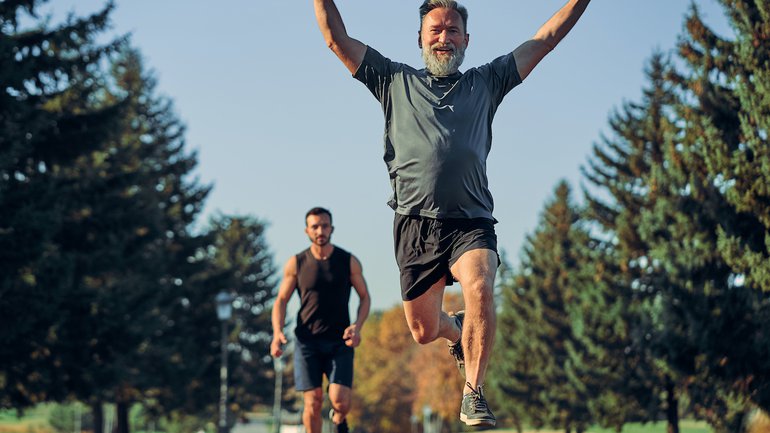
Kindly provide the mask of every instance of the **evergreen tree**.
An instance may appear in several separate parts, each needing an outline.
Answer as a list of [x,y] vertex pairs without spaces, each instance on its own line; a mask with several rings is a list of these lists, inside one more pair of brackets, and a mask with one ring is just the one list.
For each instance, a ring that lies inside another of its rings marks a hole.
[[207,232],[195,235],[193,228],[210,188],[192,177],[198,156],[185,150],[184,127],[174,113],[171,101],[156,94],[154,77],[144,69],[140,55],[121,39],[103,47],[93,42],[106,25],[112,5],[90,17],[70,20],[52,30],[43,24],[31,29],[18,28],[23,15],[34,16],[39,0],[0,3],[0,62],[5,62],[0,74],[6,86],[0,96],[0,248],[0,311],[16,325],[0,328],[0,403],[20,408],[42,401],[76,399],[92,405],[97,433],[101,430],[104,401],[117,403],[117,432],[127,433],[130,404],[141,401],[150,409],[150,415],[213,412],[219,380],[219,324],[215,316],[214,295],[224,288],[235,294],[235,325],[229,344],[233,398],[247,406],[266,398],[269,368],[265,368],[269,326],[265,305],[273,297],[272,266],[263,236],[264,224],[250,217],[217,217]]
[[[103,46],[94,41],[105,29],[111,6],[92,16],[70,20],[52,27],[36,16],[40,0],[22,0],[0,3],[0,81],[3,85],[0,97],[0,224],[0,314],[7,322],[0,329],[0,380],[3,384],[0,397],[3,406],[23,407],[45,400],[66,398],[71,389],[73,372],[61,367],[63,361],[57,353],[60,335],[57,326],[72,299],[71,290],[78,271],[73,257],[62,250],[58,238],[69,229],[66,220],[83,213],[82,201],[72,200],[78,193],[78,184],[62,171],[97,149],[112,135],[124,108],[121,103],[92,105],[87,102],[100,98],[105,78],[98,65],[122,43],[118,40]],[[21,23],[29,21],[33,24],[25,27]]]
[[586,193],[587,208],[586,217],[594,226],[596,234],[589,248],[585,249],[586,271],[593,275],[594,284],[587,285],[580,295],[585,301],[581,311],[584,336],[592,350],[591,364],[603,371],[599,383],[593,385],[598,389],[605,385],[600,397],[593,404],[599,422],[619,428],[626,422],[640,420],[656,420],[663,405],[658,396],[666,392],[666,409],[669,433],[678,431],[678,404],[669,372],[658,365],[647,341],[651,326],[643,308],[645,301],[654,297],[656,292],[668,286],[664,274],[648,256],[649,246],[640,238],[641,211],[653,208],[660,188],[652,172],[663,167],[664,150],[678,131],[672,120],[671,105],[675,99],[670,84],[664,79],[668,68],[662,54],[655,54],[646,73],[650,84],[644,91],[642,103],[626,103],[621,112],[614,113],[609,122],[613,135],[594,146],[592,158],[582,172],[596,191]]
[[[159,342],[169,328],[175,326],[175,318],[168,315],[168,310],[183,300],[189,277],[203,266],[196,258],[199,251],[204,250],[211,237],[191,235],[192,225],[202,208],[210,187],[198,185],[192,174],[197,162],[197,155],[185,150],[184,127],[175,115],[171,100],[156,95],[154,77],[145,71],[138,51],[125,48],[111,65],[114,88],[107,97],[124,101],[128,110],[121,123],[119,137],[108,145],[102,176],[112,181],[100,190],[115,197],[114,207],[122,204],[123,213],[104,207],[104,218],[115,220],[114,224],[96,230],[107,238],[101,243],[108,245],[118,237],[118,233],[124,233],[126,250],[120,252],[123,262],[116,260],[105,264],[109,272],[119,271],[115,289],[111,293],[103,286],[96,289],[104,297],[105,317],[117,317],[124,347],[107,343],[116,337],[99,339],[112,354],[103,364],[105,371],[116,371],[113,382],[100,382],[101,398],[117,403],[119,431],[128,431],[128,408],[135,402],[148,398],[158,398],[157,383],[164,383],[168,378],[155,376],[161,362],[171,363],[173,356],[158,362],[154,357],[158,346],[174,351],[174,347]],[[122,298],[139,302],[113,302]],[[104,325],[94,329],[105,330]],[[180,342],[182,348],[188,346]]]
[[[579,215],[571,203],[569,186],[564,181],[556,188],[554,200],[547,204],[538,229],[528,240],[522,266],[512,285],[502,287],[503,300],[498,327],[497,351],[501,353],[499,367],[495,370],[496,384],[513,401],[511,405],[520,405],[529,420],[537,426],[548,426],[583,432],[592,422],[588,404],[590,398],[584,385],[589,371],[581,369],[575,362],[576,354],[581,353],[584,349],[573,328],[572,304],[577,298],[576,288],[582,284],[575,279],[579,272],[578,246],[587,243],[587,233],[579,227]],[[514,417],[523,415],[515,412]]]
[[272,360],[264,358],[268,351],[271,326],[266,305],[274,296],[273,265],[264,238],[265,225],[254,218],[218,215],[212,218],[206,231],[198,239],[182,238],[187,245],[179,245],[177,251],[168,251],[179,262],[174,284],[177,288],[163,304],[162,315],[167,326],[157,331],[148,349],[148,359],[143,363],[145,376],[152,381],[147,389],[145,402],[154,416],[182,414],[216,417],[219,386],[219,370],[221,362],[220,323],[216,314],[216,296],[221,290],[233,294],[233,319],[228,325],[227,347],[229,374],[229,410],[237,413],[249,410],[254,403],[265,403],[271,400],[273,387]]
[[[770,14],[767,3],[762,1],[724,0],[723,3],[735,36],[732,40],[718,36],[705,25],[695,9],[688,21],[688,35],[680,46],[681,55],[695,71],[689,86],[698,98],[702,111],[694,122],[696,131],[701,133],[699,153],[709,175],[719,187],[725,198],[738,214],[738,218],[724,221],[719,228],[719,242],[720,252],[736,274],[740,275],[747,285],[770,293],[770,147],[767,142],[770,129],[770,22]],[[714,97],[709,95],[709,91],[730,93],[730,97]],[[700,88],[694,87],[702,80],[710,83]],[[726,101],[727,106],[711,106]]]
[[[683,38],[679,49],[686,71],[671,75],[678,99],[675,109],[682,131],[665,151],[665,162],[652,173],[661,188],[654,207],[642,213],[640,234],[650,246],[650,258],[666,274],[668,287],[658,293],[651,307],[656,328],[650,339],[668,365],[690,382],[689,394],[696,408],[720,431],[738,431],[750,399],[764,408],[767,403],[767,340],[768,295],[747,280],[725,249],[725,245],[756,245],[751,239],[766,231],[760,223],[761,216],[737,207],[731,202],[733,175],[714,161],[752,152],[743,142],[741,123],[745,107],[736,92],[728,65],[741,63],[739,52],[728,49],[730,42],[715,35],[700,19],[695,7],[687,20],[687,33]],[[738,39],[753,38],[752,34],[742,34],[745,24],[754,31],[763,27],[761,3],[724,1],[729,10],[737,9],[731,20]]]
[[217,253],[214,262],[216,269],[226,278],[219,282],[220,287],[227,287],[235,294],[234,307],[234,326],[230,345],[232,372],[232,401],[237,403],[232,409],[237,412],[249,411],[256,404],[265,404],[273,400],[273,375],[272,360],[269,355],[269,349],[272,338],[272,326],[269,303],[274,298],[276,285],[273,279],[274,269],[270,252],[267,246],[264,234],[266,225],[252,217],[227,217],[219,216],[211,220],[211,231],[216,234]]
[[[501,272],[499,311],[497,317],[498,334],[495,341],[495,348],[488,375],[494,396],[492,401],[505,401],[511,403],[500,406],[496,413],[502,422],[513,424],[519,433],[523,432],[523,425],[528,424],[536,428],[546,427],[545,410],[537,399],[531,398],[546,392],[548,384],[538,381],[535,374],[538,368],[547,361],[547,350],[535,337],[535,332],[531,327],[540,319],[537,314],[534,295],[531,290],[527,291],[528,286],[524,280],[526,267],[518,275],[512,270]],[[528,245],[523,248],[525,257],[534,253]]]

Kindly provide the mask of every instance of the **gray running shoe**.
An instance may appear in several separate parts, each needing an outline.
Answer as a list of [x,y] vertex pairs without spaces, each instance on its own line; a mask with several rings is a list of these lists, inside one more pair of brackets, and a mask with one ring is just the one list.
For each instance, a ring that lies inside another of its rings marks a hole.
[[[464,355],[462,345],[462,337],[456,343],[448,343],[450,353],[456,361],[456,364],[462,376],[465,377],[465,368]],[[455,313],[450,314],[450,318],[454,319],[461,332],[461,337],[462,335],[463,322],[464,318],[464,311],[462,310]]]
[[332,426],[332,432],[335,433],[349,433],[349,427],[348,429],[347,419],[343,420],[341,424],[335,424],[333,419],[334,413],[335,413],[333,408],[332,408],[329,413],[329,418],[331,422]]
[[470,426],[495,426],[496,422],[496,418],[491,411],[483,394],[482,388],[480,385],[477,390],[473,390],[470,384],[466,382],[466,386],[472,389],[470,393],[464,395],[461,403],[460,420]]

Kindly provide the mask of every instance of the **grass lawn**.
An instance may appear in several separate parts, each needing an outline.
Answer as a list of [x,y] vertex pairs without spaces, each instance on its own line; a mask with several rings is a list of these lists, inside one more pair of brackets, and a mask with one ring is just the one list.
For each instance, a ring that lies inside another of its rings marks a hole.
[[41,405],[27,410],[21,418],[18,418],[15,410],[0,410],[0,433],[51,433],[52,429],[48,423],[48,416],[50,408],[45,405]]
[[[645,423],[647,424],[634,423],[628,424],[624,426],[622,433],[666,433],[666,422]],[[713,433],[712,429],[704,422],[700,421],[686,420],[680,421],[680,433]],[[592,427],[585,433],[615,433],[614,429],[605,429],[597,427]],[[525,430],[525,433],[564,433],[563,430]],[[516,433],[516,429],[499,429],[497,430],[486,430],[490,433]]]
[[[623,428],[622,433],[666,433],[666,422],[655,422],[657,423],[637,424],[639,423],[628,424]],[[707,423],[700,421],[684,420],[680,422],[680,433],[713,433],[711,428]],[[589,433],[614,433],[614,430],[610,429],[602,429],[597,427],[589,429]]]

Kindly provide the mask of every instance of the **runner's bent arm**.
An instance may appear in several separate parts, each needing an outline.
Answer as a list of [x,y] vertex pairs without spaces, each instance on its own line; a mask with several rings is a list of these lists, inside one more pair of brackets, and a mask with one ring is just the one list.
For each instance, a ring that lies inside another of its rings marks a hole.
[[280,285],[278,294],[274,302],[272,313],[273,339],[271,345],[271,355],[275,357],[281,356],[283,352],[282,345],[289,342],[283,332],[285,321],[287,303],[296,288],[297,280],[297,269],[296,256],[289,259],[284,267],[284,272],[282,281]]
[[363,276],[362,267],[357,258],[351,255],[351,282],[359,297],[359,306],[355,323],[347,328],[343,336],[348,346],[355,347],[360,343],[360,336],[361,330],[369,314],[371,301],[368,290],[367,285]]
[[572,28],[585,10],[590,0],[569,0],[567,4],[564,6],[545,23],[542,25],[533,38],[525,42],[514,50],[514,56],[519,74],[522,80],[526,78],[535,67],[549,52],[553,50]]
[[362,63],[366,52],[366,45],[348,35],[340,14],[333,0],[314,0],[315,13],[319,27],[328,47],[333,51],[351,73],[354,74]]

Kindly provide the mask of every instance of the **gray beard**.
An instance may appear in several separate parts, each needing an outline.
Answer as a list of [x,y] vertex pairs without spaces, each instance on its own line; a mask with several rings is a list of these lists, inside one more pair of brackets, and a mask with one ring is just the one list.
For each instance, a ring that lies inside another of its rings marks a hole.
[[428,47],[424,46],[422,50],[422,56],[427,70],[431,75],[438,76],[447,76],[456,73],[464,60],[465,50],[465,46],[458,47],[454,47],[454,52],[448,59],[444,60],[438,57],[433,51],[433,47]]

